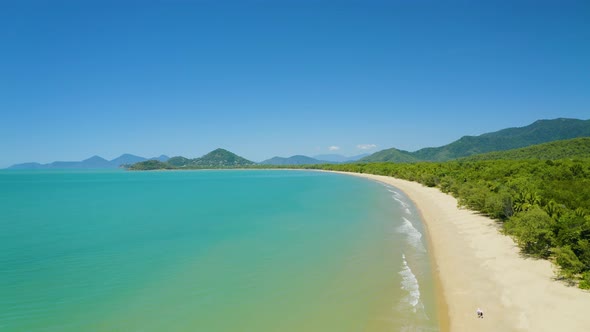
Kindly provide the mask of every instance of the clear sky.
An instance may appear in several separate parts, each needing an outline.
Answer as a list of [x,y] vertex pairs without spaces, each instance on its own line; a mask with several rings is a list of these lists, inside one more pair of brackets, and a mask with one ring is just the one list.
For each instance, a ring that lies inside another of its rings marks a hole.
[[256,162],[278,155],[338,153],[352,155],[393,147],[411,151],[448,144],[464,135],[476,135],[505,128],[528,125],[536,120],[562,117],[590,119],[590,1],[369,1],[246,0],[238,1],[115,1],[1,0],[0,11],[0,168],[27,161],[81,160],[96,154],[111,160],[124,152],[147,157],[160,155],[198,157],[220,146]]

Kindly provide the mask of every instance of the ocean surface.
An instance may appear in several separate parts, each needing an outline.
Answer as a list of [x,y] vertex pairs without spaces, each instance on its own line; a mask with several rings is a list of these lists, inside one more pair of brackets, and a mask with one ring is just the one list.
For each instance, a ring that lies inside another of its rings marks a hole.
[[307,171],[260,170],[131,172],[119,171],[0,171],[0,331],[282,331],[319,331],[323,332],[370,331],[438,331],[434,286],[425,233],[416,208],[401,191],[379,183],[346,175]]

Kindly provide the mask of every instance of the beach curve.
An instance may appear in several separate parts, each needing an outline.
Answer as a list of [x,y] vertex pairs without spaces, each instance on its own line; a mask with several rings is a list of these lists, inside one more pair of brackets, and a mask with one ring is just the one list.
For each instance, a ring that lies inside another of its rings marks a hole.
[[[498,224],[493,220],[472,211],[458,207],[457,199],[434,188],[426,187],[418,183],[385,176],[343,172],[335,173],[357,176],[387,184],[402,190],[414,203],[420,212],[427,231],[434,271],[438,280],[439,296],[444,302],[438,313],[442,331],[561,331],[588,331],[590,327],[590,316],[586,313],[590,305],[590,293],[555,280],[554,267],[549,261],[523,257],[512,239],[500,233]],[[475,311],[480,308],[484,311],[484,318],[479,320]]]

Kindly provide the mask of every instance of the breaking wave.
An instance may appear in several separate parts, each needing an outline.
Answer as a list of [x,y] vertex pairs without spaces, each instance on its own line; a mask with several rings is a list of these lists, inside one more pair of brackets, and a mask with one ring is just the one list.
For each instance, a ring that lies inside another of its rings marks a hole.
[[402,234],[406,234],[408,243],[418,250],[422,252],[426,251],[424,246],[421,240],[422,235],[413,225],[407,218],[403,217],[403,224],[397,227],[397,231]]
[[399,273],[402,277],[401,285],[401,289],[405,290],[409,294],[403,298],[402,301],[412,306],[413,312],[416,312],[417,308],[421,305],[420,300],[420,291],[418,281],[416,277],[409,266],[406,259],[405,254],[402,254],[403,261],[403,265],[402,269]]

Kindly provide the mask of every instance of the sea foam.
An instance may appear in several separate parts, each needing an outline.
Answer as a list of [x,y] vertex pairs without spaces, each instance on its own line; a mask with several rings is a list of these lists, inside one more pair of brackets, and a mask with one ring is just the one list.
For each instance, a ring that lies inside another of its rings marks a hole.
[[389,187],[387,187],[389,192],[393,194],[392,197],[393,199],[399,203],[403,207],[406,214],[410,215],[412,214],[409,208],[410,206],[408,203],[403,200],[403,196],[397,191],[394,190]]
[[402,277],[401,285],[401,289],[405,290],[409,294],[401,300],[402,302],[411,305],[413,312],[416,312],[417,308],[421,305],[420,300],[420,291],[418,281],[416,277],[409,266],[406,259],[405,254],[402,255],[403,264],[402,269],[399,273]]
[[403,221],[402,225],[396,228],[399,233],[407,235],[407,239],[408,243],[421,252],[425,252],[425,248],[421,241],[422,235],[406,217],[402,217]]

